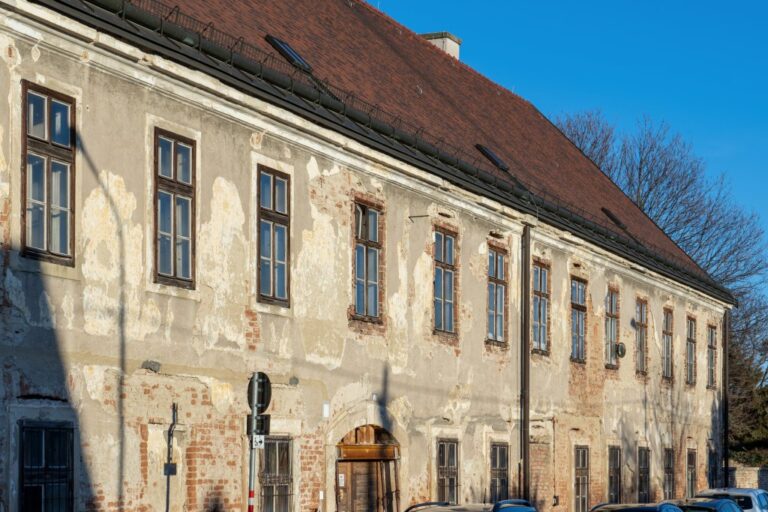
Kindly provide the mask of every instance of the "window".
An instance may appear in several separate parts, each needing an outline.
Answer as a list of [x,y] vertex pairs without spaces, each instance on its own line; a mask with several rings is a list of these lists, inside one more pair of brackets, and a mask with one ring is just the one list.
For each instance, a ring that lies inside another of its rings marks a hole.
[[289,306],[289,248],[290,208],[289,201],[290,193],[288,176],[271,169],[259,167],[258,198],[259,202],[258,217],[259,232],[258,265],[258,277],[259,301]]
[[492,503],[509,498],[509,463],[509,453],[508,444],[504,443],[491,443],[491,463],[490,472],[491,480],[490,495]]
[[76,136],[75,131],[75,100],[52,91],[26,82],[22,84],[25,107],[22,118],[24,136],[22,157],[26,163],[22,183],[22,194],[24,198],[22,239],[23,253],[26,256],[70,265],[74,264],[74,203],[73,198],[74,184]]
[[686,359],[686,383],[690,385],[694,385],[696,381],[696,320],[688,316],[687,323]]
[[619,298],[618,291],[613,289],[609,289],[606,299],[605,339],[605,357],[606,365],[613,367],[617,366],[618,362],[617,352],[618,334],[619,312]]
[[575,446],[575,475],[574,488],[575,504],[574,508],[575,512],[587,512],[589,509],[589,448],[585,446]]
[[445,501],[454,504],[458,503],[458,489],[459,485],[458,466],[458,441],[454,440],[439,440],[437,444],[438,459],[437,462],[437,473],[438,501]]
[[675,498],[675,461],[674,450],[669,448],[664,448],[664,458],[663,462],[664,466],[664,470],[663,491],[665,500]]
[[494,342],[505,343],[505,322],[506,300],[506,268],[505,261],[506,255],[498,249],[489,249],[488,278],[488,326],[487,339]]
[[707,386],[711,388],[715,386],[716,380],[716,362],[717,340],[717,329],[713,326],[708,326],[707,337]]
[[687,452],[687,474],[686,497],[695,497],[697,489],[696,458],[696,450],[689,449]]
[[438,331],[451,333],[455,332],[454,318],[455,306],[455,275],[456,271],[455,262],[455,235],[440,231],[435,231],[435,256],[434,303],[434,329]]
[[533,301],[533,350],[548,354],[549,348],[549,299],[550,295],[549,286],[549,268],[541,263],[536,262],[533,267],[533,290],[534,294]]
[[650,450],[646,447],[640,447],[638,450],[638,503],[650,503]]
[[579,362],[586,362],[585,345],[586,323],[586,282],[572,277],[571,282],[571,317],[572,343],[571,360]]
[[719,467],[717,455],[716,451],[710,448],[708,451],[708,484],[709,488],[714,488],[719,487]]
[[157,282],[189,288],[194,288],[195,198],[194,168],[195,164],[195,142],[156,128],[155,135],[155,229],[156,233],[155,278]]
[[361,203],[355,203],[355,210],[355,315],[367,319],[376,319],[380,318],[379,300],[380,284],[379,279],[381,246],[379,229],[380,211]]
[[673,314],[671,310],[665,309],[663,313],[662,338],[663,347],[662,348],[662,377],[670,381],[673,377]]
[[611,503],[621,503],[621,449],[616,446],[610,446],[609,451],[608,500]]
[[31,423],[21,425],[20,491],[20,510],[33,512],[53,510],[66,512],[73,511],[73,482],[74,478],[73,461],[73,432],[71,426],[38,425]]
[[635,319],[636,339],[636,372],[642,374],[647,373],[647,332],[648,328],[647,323],[647,302],[638,298],[636,305],[636,315]]
[[260,510],[267,512],[289,512],[291,508],[292,486],[291,461],[291,440],[287,438],[268,437],[265,441],[259,476],[262,506]]

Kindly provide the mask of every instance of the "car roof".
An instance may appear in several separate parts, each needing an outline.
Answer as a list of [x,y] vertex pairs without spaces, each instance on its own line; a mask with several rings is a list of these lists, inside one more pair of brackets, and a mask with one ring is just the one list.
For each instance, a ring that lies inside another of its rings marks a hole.
[[672,504],[681,508],[688,506],[692,506],[700,508],[717,509],[724,503],[733,503],[733,500],[726,498],[700,497],[694,497],[696,498],[676,499],[666,500],[662,503]]
[[749,488],[716,488],[712,489],[707,489],[699,492],[696,496],[709,496],[721,494],[741,494],[748,495],[764,493],[765,491],[761,489]]
[[592,508],[590,512],[598,511],[605,512],[611,511],[634,512],[657,512],[664,507],[676,507],[676,505],[668,503],[653,504],[645,503],[641,503],[639,504],[601,504]]
[[[432,505],[417,509],[413,512],[493,512],[494,504],[464,504],[462,505]],[[536,512],[536,508],[520,503],[511,503],[498,510],[501,512],[505,511],[524,512]]]

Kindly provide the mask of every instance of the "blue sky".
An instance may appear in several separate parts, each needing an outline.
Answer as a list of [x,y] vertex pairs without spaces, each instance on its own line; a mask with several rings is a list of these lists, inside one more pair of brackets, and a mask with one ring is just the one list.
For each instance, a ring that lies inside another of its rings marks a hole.
[[448,30],[462,39],[461,60],[495,81],[533,102],[544,114],[552,118],[562,113],[598,108],[621,130],[631,130],[639,117],[647,115],[656,120],[664,120],[694,146],[696,153],[705,159],[710,174],[727,173],[735,198],[748,210],[758,212],[768,232],[768,20],[768,1],[747,2],[618,0],[609,1],[417,0],[369,0],[370,3],[418,33]]

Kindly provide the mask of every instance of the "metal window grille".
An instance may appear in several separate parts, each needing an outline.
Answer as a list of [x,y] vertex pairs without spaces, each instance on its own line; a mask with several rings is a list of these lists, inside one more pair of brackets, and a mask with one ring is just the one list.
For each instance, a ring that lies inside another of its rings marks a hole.
[[638,503],[648,503],[651,501],[650,496],[650,450],[645,447],[640,447],[638,450]]
[[610,503],[621,503],[621,449],[616,446],[609,446],[609,460],[608,499]]
[[508,444],[504,443],[491,443],[491,455],[490,474],[491,478],[490,497],[490,502],[492,503],[509,498],[509,451]]
[[291,511],[292,493],[291,441],[287,438],[266,438],[265,445],[260,466],[259,480],[261,489],[261,511],[266,512],[287,512]]
[[54,426],[29,424],[21,426],[20,484],[20,510],[27,512],[69,512],[73,511],[73,483],[74,479],[73,460],[73,431],[71,426]]
[[439,440],[437,448],[437,481],[438,501],[445,501],[454,504],[458,503],[459,476],[458,469],[458,441],[454,440]]
[[574,508],[575,512],[587,512],[589,509],[589,448],[585,446],[575,446],[575,470],[574,493],[575,499]]
[[664,478],[663,485],[664,499],[673,499],[675,496],[675,461],[674,450],[667,447],[664,451]]
[[687,483],[686,487],[687,497],[693,497],[696,495],[697,487],[697,477],[696,458],[697,460],[696,450],[691,450],[689,449],[687,453]]

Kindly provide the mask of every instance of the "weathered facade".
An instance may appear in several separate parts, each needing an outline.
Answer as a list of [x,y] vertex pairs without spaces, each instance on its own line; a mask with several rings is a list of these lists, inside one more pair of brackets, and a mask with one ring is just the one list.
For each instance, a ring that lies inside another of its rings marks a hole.
[[[0,5],[0,219],[2,223],[2,293],[0,297],[0,511],[31,510],[42,501],[63,510],[161,510],[168,500],[171,510],[244,510],[247,502],[248,442],[245,431],[247,381],[253,371],[265,371],[273,381],[271,444],[277,463],[260,451],[258,491],[264,510],[368,510],[373,499],[381,510],[401,510],[411,503],[444,497],[471,503],[529,492],[542,510],[578,510],[576,447],[588,447],[586,504],[609,499],[609,446],[621,448],[618,478],[621,501],[662,499],[665,480],[664,449],[673,450],[674,495],[684,495],[689,477],[698,489],[717,476],[721,442],[722,342],[729,300],[593,243],[579,234],[452,181],[228,84],[220,77],[138,44],[72,13],[20,0],[1,0]],[[374,314],[358,314],[356,248],[367,243],[376,250],[375,276],[361,277]],[[606,293],[616,292],[616,341],[625,344],[627,355],[606,366],[607,328]],[[171,273],[163,273],[163,189],[175,197]],[[33,159],[67,165],[69,185],[57,193],[57,168],[49,167],[38,199]],[[285,255],[265,248],[264,230],[286,226]],[[71,140],[58,145],[56,109],[70,106]],[[488,285],[492,281],[503,297],[489,340]],[[164,476],[173,403],[179,410],[171,453],[177,474]],[[37,138],[31,97],[48,103],[44,135]],[[695,319],[693,382],[688,383],[686,328]],[[374,235],[360,235],[360,210],[378,212]],[[573,338],[575,318],[583,318],[583,357],[574,357]],[[671,335],[672,378],[663,378],[665,332]],[[172,180],[164,178],[164,141],[174,145]],[[35,246],[37,202],[46,218],[42,246]],[[649,448],[647,485],[642,483],[637,457],[641,448]],[[571,292],[574,279],[586,285],[575,317]],[[504,259],[504,268],[489,279],[489,251]],[[435,297],[436,267],[453,278]],[[436,246],[436,234],[452,239],[452,257]],[[263,266],[274,269],[274,286],[265,292]],[[191,203],[190,226],[179,221],[186,197]],[[713,361],[708,360],[709,326],[717,334]],[[64,211],[72,223],[65,231],[53,213]],[[270,207],[265,207],[263,178],[270,180]],[[541,317],[524,306],[535,294]],[[53,247],[62,232],[71,245]],[[664,326],[664,310],[672,311],[672,324]]]

